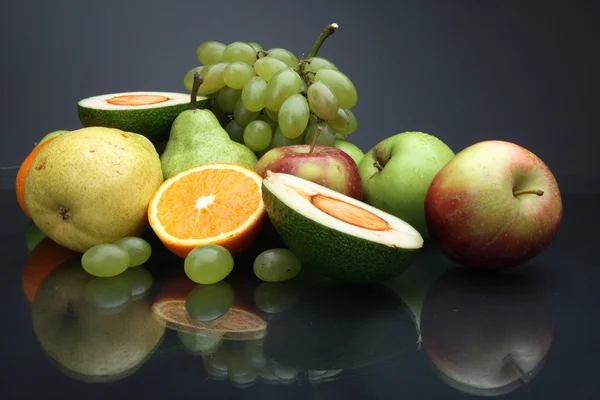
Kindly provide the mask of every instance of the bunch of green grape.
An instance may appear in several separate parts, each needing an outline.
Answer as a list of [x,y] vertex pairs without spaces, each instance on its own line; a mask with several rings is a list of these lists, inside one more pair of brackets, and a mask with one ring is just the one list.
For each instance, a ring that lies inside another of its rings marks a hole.
[[333,146],[336,138],[343,139],[357,130],[358,122],[352,109],[357,103],[357,91],[353,82],[328,59],[316,56],[300,60],[289,50],[282,48],[263,49],[258,43],[237,41],[227,44],[216,41],[206,41],[197,46],[196,55],[201,65],[193,68],[185,74],[183,81],[185,87],[191,92],[196,71],[203,79],[197,94],[207,96],[213,99],[212,109],[215,114],[227,116],[221,122],[232,139],[245,145],[259,155],[275,147],[296,144],[315,144]]

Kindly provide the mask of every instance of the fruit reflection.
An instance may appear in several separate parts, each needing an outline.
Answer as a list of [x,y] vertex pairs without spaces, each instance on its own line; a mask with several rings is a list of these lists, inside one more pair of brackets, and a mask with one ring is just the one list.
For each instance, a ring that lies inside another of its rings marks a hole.
[[32,306],[31,316],[36,337],[49,358],[53,361],[64,374],[78,380],[92,382],[105,382],[121,379],[133,373],[144,364],[161,342],[166,327],[153,317],[148,297],[140,296],[140,287],[147,287],[147,280],[136,281],[134,276],[124,275],[112,278],[97,278],[90,275],[82,268],[78,257],[63,264],[50,273],[40,286]]
[[32,303],[40,286],[49,274],[63,263],[76,257],[80,257],[81,254],[61,246],[45,236],[33,249],[26,261],[22,271],[22,285],[25,296],[28,302]]
[[489,396],[506,394],[531,381],[541,369],[552,344],[554,332],[553,320],[545,299],[532,279],[524,275],[516,275],[472,272],[459,267],[445,273],[430,287],[422,308],[421,325],[423,348],[434,369],[447,384],[460,391],[481,396]]

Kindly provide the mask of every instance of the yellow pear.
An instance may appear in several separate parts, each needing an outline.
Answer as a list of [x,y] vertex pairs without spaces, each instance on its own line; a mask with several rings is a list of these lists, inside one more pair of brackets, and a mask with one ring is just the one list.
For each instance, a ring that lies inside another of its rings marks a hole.
[[62,134],[42,149],[31,165],[24,187],[24,199],[33,221],[45,235],[60,245],[79,252],[83,252],[96,244],[111,243],[125,236],[135,236],[141,234],[147,226],[147,207],[152,196],[163,180],[160,159],[153,144],[142,135],[111,128],[97,127],[89,127]]

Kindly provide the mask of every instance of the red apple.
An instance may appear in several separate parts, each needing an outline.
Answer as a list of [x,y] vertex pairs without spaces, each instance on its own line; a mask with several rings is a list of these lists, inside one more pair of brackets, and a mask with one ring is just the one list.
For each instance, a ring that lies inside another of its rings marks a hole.
[[454,268],[446,272],[431,285],[423,305],[421,317],[422,348],[433,369],[446,384],[460,391],[481,396],[494,396],[508,393],[531,381],[541,370],[548,356],[554,337],[554,323],[551,311],[542,290],[533,277],[520,274],[498,274],[492,271],[479,271],[462,268]]
[[362,185],[359,170],[354,160],[344,151],[333,147],[317,145],[311,150],[311,145],[292,145],[276,147],[265,153],[258,161],[255,167],[255,171],[264,178],[267,171],[286,173],[311,181],[356,199],[362,200]]
[[503,141],[492,140],[476,143],[461,151],[438,172],[428,190],[425,200],[425,217],[431,237],[451,259],[465,266],[493,269],[513,267],[532,259],[548,246],[558,232],[562,217],[562,201],[558,185],[551,171],[543,161],[530,151],[516,144]]

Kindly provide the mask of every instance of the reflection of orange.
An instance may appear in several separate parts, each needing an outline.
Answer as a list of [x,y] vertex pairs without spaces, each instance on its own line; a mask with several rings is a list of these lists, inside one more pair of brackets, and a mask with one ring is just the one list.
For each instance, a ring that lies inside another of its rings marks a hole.
[[15,185],[17,202],[26,216],[31,220],[31,216],[29,213],[25,204],[24,197],[24,186],[26,177],[31,165],[35,158],[42,148],[55,139],[57,137],[51,137],[38,145],[34,148],[24,160],[21,165],[17,173]]
[[236,164],[219,164],[215,163],[190,168],[167,179],[158,189],[151,200],[148,209],[148,219],[153,230],[167,248],[177,255],[183,258],[196,247],[209,244],[221,245],[226,248],[234,255],[240,254],[248,248],[255,239],[262,228],[266,213],[261,195],[262,178],[252,170]]
[[29,302],[33,302],[35,296],[39,288],[48,275],[56,268],[65,262],[81,254],[61,246],[50,239],[46,237],[39,242],[30,254],[26,262],[22,272],[22,284],[25,295]]
[[263,337],[266,332],[267,322],[247,307],[235,304],[229,309],[227,313],[215,321],[207,322],[199,322],[189,317],[185,306],[187,295],[198,285],[191,281],[185,274],[181,273],[166,282],[153,304],[152,309],[155,315],[170,328],[178,330],[196,333],[208,336],[220,336],[233,340],[247,340]]

